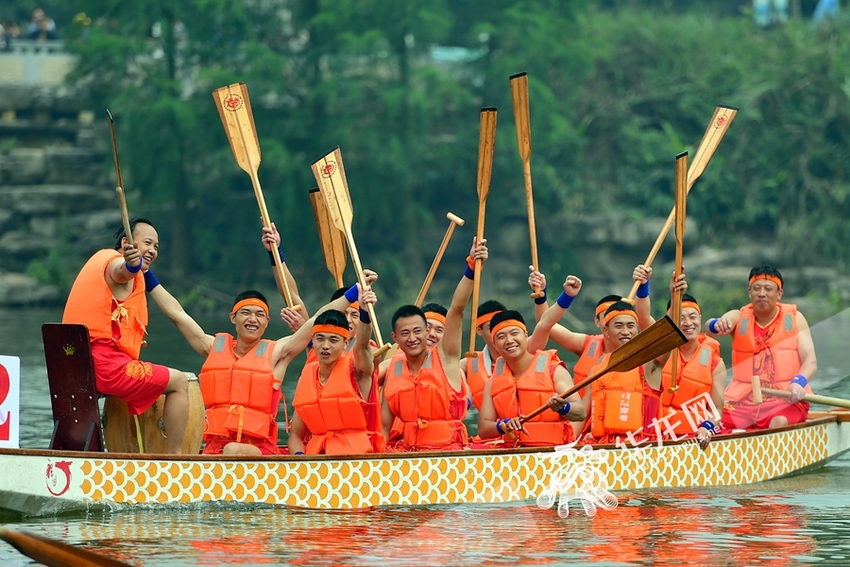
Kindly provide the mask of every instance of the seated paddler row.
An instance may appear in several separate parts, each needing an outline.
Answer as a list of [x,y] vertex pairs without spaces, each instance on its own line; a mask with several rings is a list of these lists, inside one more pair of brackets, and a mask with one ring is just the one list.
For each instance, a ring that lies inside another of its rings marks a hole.
[[[545,294],[534,299],[536,321],[532,330],[521,314],[492,299],[479,304],[475,323],[485,348],[469,357],[462,352],[463,316],[473,290],[475,261],[487,262],[487,240],[473,241],[466,262],[458,267],[459,281],[447,307],[435,303],[400,306],[392,316],[392,338],[398,349],[381,362],[373,356],[371,309],[378,302],[376,273],[365,269],[365,284],[341,288],[310,317],[285,262],[276,228],[265,228],[261,241],[268,252],[277,247],[284,262],[284,273],[299,309],[285,308],[279,313],[293,334],[274,340],[263,338],[272,315],[269,301],[259,292],[250,289],[235,296],[229,316],[236,333],[207,334],[150,270],[158,255],[159,237],[150,219],[135,219],[130,223],[134,244],[130,245],[122,227],[115,234],[114,248],[99,251],[81,268],[69,296],[62,322],[84,324],[89,328],[97,391],[126,401],[131,414],[143,414],[162,393],[166,396],[164,419],[170,453],[180,453],[189,415],[187,378],[183,372],[138,359],[148,323],[148,297],[176,326],[192,348],[205,359],[198,379],[205,409],[204,454],[248,455],[343,455],[387,452],[557,446],[569,443],[614,443],[621,447],[692,438],[705,450],[714,434],[726,430],[777,427],[806,421],[809,405],[802,400],[818,367],[807,322],[794,305],[781,303],[784,282],[779,271],[770,266],[754,267],[748,281],[749,304],[704,322],[697,298],[684,294],[679,325],[688,341],[680,348],[626,372],[610,372],[567,398],[559,395],[608,364],[610,354],[653,324],[650,299],[651,268],[638,265],[631,275],[640,285],[633,303],[611,294],[598,300],[594,320],[599,334],[577,333],[558,323],[581,291],[581,279],[568,275],[554,302],[549,300],[545,275],[532,269],[527,283]],[[307,348],[309,354],[295,386],[287,447],[279,447],[277,413],[282,401],[281,385],[291,361]],[[789,391],[791,398],[769,398],[759,405],[753,400],[751,378],[756,374],[765,386]],[[726,368],[720,354],[719,335],[732,335],[732,381],[726,387]],[[551,341],[579,357],[571,371],[550,345]],[[684,293],[688,284],[683,274],[669,279],[668,293]],[[478,411],[478,434],[471,438],[464,421],[473,407]],[[530,419],[524,417],[544,404],[549,409]]]

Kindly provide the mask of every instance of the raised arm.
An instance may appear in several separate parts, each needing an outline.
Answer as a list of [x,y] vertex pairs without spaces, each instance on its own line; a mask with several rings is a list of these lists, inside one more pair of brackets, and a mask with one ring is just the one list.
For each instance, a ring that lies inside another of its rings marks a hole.
[[565,280],[563,287],[563,292],[554,304],[546,310],[535,327],[533,332],[528,342],[527,349],[529,353],[534,353],[544,348],[549,339],[551,331],[557,322],[563,315],[579,292],[582,284],[581,280],[577,276],[569,275]]
[[656,322],[651,313],[650,286],[649,282],[652,274],[652,268],[639,264],[633,271],[633,280],[640,284],[637,290],[635,298],[635,307],[638,317],[638,324],[640,329],[644,330]]
[[133,280],[142,268],[142,259],[140,251],[134,246],[130,245],[124,239],[124,244],[122,250],[123,258],[118,258],[109,263],[106,272],[107,279],[116,285],[123,285]]
[[[283,265],[283,269],[288,287],[291,293],[294,305],[301,305],[303,310],[304,317],[308,316],[307,308],[302,299],[298,291],[297,284],[288,267],[284,259],[284,256],[280,246],[281,241],[279,233],[274,222],[270,228],[263,227],[262,244],[269,254],[273,266],[274,262],[272,255],[272,245],[278,248]],[[274,269],[274,276],[277,283],[281,283],[279,280],[280,276],[278,271]]]
[[[193,349],[204,358],[208,356],[214,340],[213,336],[206,334],[197,322],[186,313],[179,301],[175,298],[157,281],[155,286],[149,290],[149,295],[154,301],[162,312],[172,321]],[[152,274],[149,269],[146,275],[146,281],[151,278]]]
[[[473,281],[471,276],[464,274],[456,289],[446,315],[446,321],[443,339],[438,346],[445,358],[442,360],[459,359],[462,351],[463,315],[473,289]],[[470,251],[470,258],[474,261],[480,259],[485,262],[488,256],[488,251],[485,238],[479,244],[474,237],[472,247]]]
[[[562,347],[575,354],[580,355],[584,349],[585,341],[588,336],[584,333],[579,333],[572,331],[560,324],[556,321],[549,331],[549,338]],[[530,265],[531,272],[529,279],[529,286],[533,289],[546,290],[546,279],[543,274],[535,270]],[[535,299],[535,318],[539,322],[549,307],[545,296],[539,304]]]
[[356,330],[355,341],[352,352],[357,379],[365,400],[372,387],[372,378],[374,367],[374,360],[369,342],[371,336],[372,328],[367,306],[374,305],[377,301],[376,295],[369,286],[360,291],[358,300],[360,305],[360,320]]

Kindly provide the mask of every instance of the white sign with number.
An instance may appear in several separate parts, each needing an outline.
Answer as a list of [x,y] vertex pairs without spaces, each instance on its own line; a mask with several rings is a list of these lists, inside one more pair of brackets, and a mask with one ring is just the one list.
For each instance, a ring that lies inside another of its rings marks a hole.
[[0,356],[0,448],[19,448],[20,396],[20,358],[13,356]]

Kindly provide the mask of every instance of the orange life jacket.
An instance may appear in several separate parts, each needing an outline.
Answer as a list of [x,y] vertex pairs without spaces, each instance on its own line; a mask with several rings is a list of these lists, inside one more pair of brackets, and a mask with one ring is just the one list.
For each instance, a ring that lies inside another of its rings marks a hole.
[[[611,372],[593,382],[591,386],[592,405],[591,410],[591,435],[598,440],[609,435],[621,435],[631,432],[636,433],[643,429],[643,433],[648,433],[645,429],[647,422],[643,407],[645,397],[659,398],[660,394],[652,390],[646,382],[642,365],[634,369],[624,372]],[[607,364],[610,353],[603,356],[591,372],[603,369]]]
[[[385,384],[384,395],[393,414],[404,422],[403,441],[410,449],[438,449],[457,443],[466,444],[468,440],[468,433],[463,420],[466,414],[465,387],[459,393],[453,389],[446,376],[436,346],[428,350],[426,358],[418,373],[414,375],[408,366],[404,352],[398,352],[391,360]],[[452,401],[464,397],[463,406],[457,418],[451,418],[451,409]]]
[[236,342],[230,334],[216,334],[213,346],[199,374],[200,385],[206,412],[207,425],[204,438],[212,438],[216,436],[235,437],[236,442],[240,442],[243,434],[262,439],[268,439],[277,442],[278,429],[276,419],[279,402],[280,381],[273,374],[273,354],[275,343],[270,340],[260,340],[245,356],[237,357],[232,350]]
[[[579,383],[590,375],[591,370],[597,363],[599,359],[604,353],[604,337],[601,335],[587,335],[584,343],[582,352],[579,358],[576,362],[573,368],[573,380],[575,384]],[[580,398],[584,398],[586,388],[582,388],[579,392]]]
[[[766,346],[774,359],[775,377],[761,376],[762,387],[787,390],[792,378],[800,372],[801,364],[798,349],[798,331],[796,321],[797,305],[777,303],[780,309],[775,321],[770,323],[776,327]],[[723,395],[728,402],[738,402],[752,396],[752,377],[754,373],[753,357],[758,353],[755,337],[755,318],[751,303],[741,309],[739,321],[733,335],[732,353],[733,376]],[[807,393],[812,393],[808,385],[805,389]]]
[[[377,412],[370,412],[373,423],[368,422],[366,409],[367,403],[361,398],[352,356],[342,356],[335,365],[326,383],[322,386],[319,379],[320,362],[314,362],[305,366],[299,379],[293,399],[293,406],[311,434],[304,452],[309,455],[318,454],[338,455],[382,452],[385,445],[380,419],[376,420]],[[373,385],[370,392],[375,390],[377,374],[373,374]]]
[[491,369],[490,362],[485,358],[484,351],[479,351],[475,357],[466,359],[466,375],[473,403],[476,409],[480,410],[483,399],[483,393],[487,382],[491,377]]
[[[720,345],[718,341],[701,333],[698,337],[700,345],[692,357],[685,362],[677,349],[669,358],[662,371],[662,391],[661,395],[662,411],[662,417],[674,412],[683,412],[683,405],[705,394],[711,395],[713,380],[714,361],[720,352]],[[676,421],[671,421],[670,425],[676,433],[687,434],[694,433],[693,428],[687,420],[683,418]],[[679,365],[677,379],[678,390],[673,393],[668,392],[672,387],[672,368],[674,356],[679,356]]]
[[[122,257],[121,253],[115,250],[104,249],[97,252],[87,261],[77,276],[71,290],[65,307],[62,322],[87,325],[91,340],[96,338],[114,340],[118,348],[133,359],[138,359],[148,323],[148,315],[143,272],[139,271],[132,283],[133,289],[129,297],[120,303],[115,299],[106,281],[106,269],[111,262]],[[113,320],[118,323],[119,337],[114,339],[112,325]]]
[[[491,383],[491,395],[498,419],[517,417],[530,412],[545,404],[556,393],[553,378],[555,369],[564,363],[559,360],[556,349],[535,352],[532,362],[523,374],[518,377],[513,375],[504,358],[498,358]],[[529,434],[520,431],[515,439],[506,434],[502,437],[507,445],[533,446],[548,446],[561,445],[572,441],[574,437],[572,425],[554,411],[546,411],[523,423]]]

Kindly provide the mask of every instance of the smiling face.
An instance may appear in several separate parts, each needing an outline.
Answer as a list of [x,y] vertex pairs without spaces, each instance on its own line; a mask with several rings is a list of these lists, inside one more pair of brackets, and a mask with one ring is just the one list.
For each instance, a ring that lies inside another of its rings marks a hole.
[[392,337],[402,351],[409,357],[415,357],[421,355],[427,348],[427,338],[426,321],[420,316],[415,315],[407,317],[400,317],[396,322]]
[[783,292],[775,282],[765,279],[756,279],[750,285],[748,289],[748,294],[753,307],[754,312],[762,314],[771,314],[774,310],[778,301],[782,298]]
[[611,319],[602,329],[604,337],[608,347],[613,350],[633,339],[637,335],[639,331],[637,322],[635,318],[629,315],[618,315]]
[[698,340],[701,326],[701,315],[699,311],[692,307],[682,307],[680,322],[679,326],[683,333],[689,341]]
[[439,344],[443,337],[445,325],[441,321],[430,319],[426,320],[427,328],[427,345],[429,349]]
[[313,345],[312,347],[317,357],[321,364],[335,364],[343,354],[348,343],[348,339],[336,333],[322,332],[314,334],[312,340]]
[[527,347],[528,333],[518,326],[513,325],[500,328],[493,338],[494,345],[496,350],[499,354],[507,359],[516,359],[525,354]]
[[234,323],[237,335],[240,338],[250,342],[261,339],[269,323],[268,315],[262,307],[249,305],[240,307],[236,312],[231,313],[230,318],[232,323]]
[[[138,222],[133,230],[133,237],[134,243],[140,252],[143,263],[143,268],[146,272],[158,255],[159,240],[157,231],[149,224]],[[126,243],[126,237],[121,243]]]

